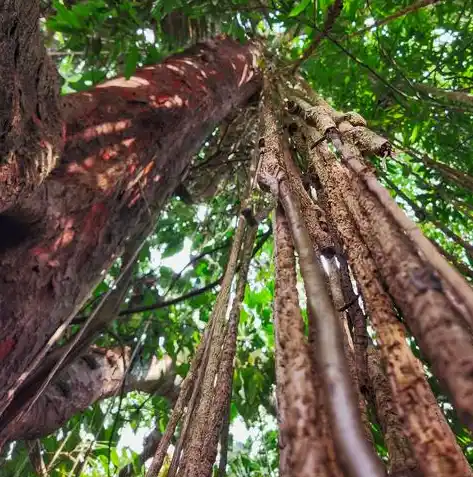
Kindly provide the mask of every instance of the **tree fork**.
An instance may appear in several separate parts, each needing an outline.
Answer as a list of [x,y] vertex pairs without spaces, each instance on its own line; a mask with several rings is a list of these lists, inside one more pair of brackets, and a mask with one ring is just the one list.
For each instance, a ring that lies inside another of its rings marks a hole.
[[[59,428],[75,414],[84,410],[96,402],[115,395],[117,391],[121,389],[124,376],[130,363],[131,353],[129,348],[114,348],[106,349],[93,346],[86,353],[74,361],[58,375],[54,382],[49,385],[45,392],[20,422],[12,422],[7,428],[8,440],[19,440],[32,439],[46,436]],[[179,389],[174,383],[176,376],[174,365],[170,357],[166,356],[159,360],[154,357],[148,362],[133,371],[126,376],[124,392],[134,390],[156,393],[173,401],[177,396]]]

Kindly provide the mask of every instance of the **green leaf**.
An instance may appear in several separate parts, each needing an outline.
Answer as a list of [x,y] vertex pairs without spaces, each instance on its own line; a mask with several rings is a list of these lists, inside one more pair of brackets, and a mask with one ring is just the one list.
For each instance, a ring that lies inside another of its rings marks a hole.
[[311,0],[303,0],[291,10],[288,16],[290,17],[294,17],[298,15],[304,11],[311,3]]
[[411,134],[409,141],[410,143],[414,143],[416,140],[419,134],[420,128],[419,123],[416,123]]
[[116,467],[119,467],[120,461],[116,448],[113,448],[111,451],[110,455],[111,461]]
[[133,45],[128,53],[125,64],[124,76],[128,79],[135,73],[139,57],[139,52],[138,48],[134,45]]

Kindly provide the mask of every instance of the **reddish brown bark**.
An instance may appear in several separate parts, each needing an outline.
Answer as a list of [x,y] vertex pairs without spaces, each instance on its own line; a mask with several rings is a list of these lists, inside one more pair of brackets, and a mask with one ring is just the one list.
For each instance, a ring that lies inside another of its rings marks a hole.
[[[88,407],[98,401],[119,394],[122,389],[122,385],[125,374],[130,365],[131,352],[129,348],[121,348],[105,349],[93,347],[84,356],[76,360],[64,370],[48,388],[38,401],[19,423],[14,421],[8,428],[9,438],[13,440],[22,439],[31,439],[45,436],[55,431],[76,413],[83,411]],[[133,390],[156,393],[172,400],[176,397],[178,389],[174,382],[176,375],[171,358],[165,357],[159,360],[154,357],[144,366],[136,363],[126,377],[124,385],[124,393]]]
[[40,12],[38,0],[4,0],[1,5],[0,22],[0,202],[0,212],[9,208],[39,185],[55,166],[63,145],[63,132],[60,114],[60,104],[57,73],[44,48],[38,25]]
[[[67,142],[62,163],[31,197],[23,201],[10,218],[17,241],[1,251],[0,342],[0,379],[2,394],[16,387],[31,373],[46,351],[45,346],[61,324],[75,313],[127,242],[140,235],[185,175],[192,156],[213,128],[237,105],[245,101],[259,89],[259,79],[254,65],[255,53],[251,46],[242,46],[228,39],[219,39],[195,47],[180,55],[173,56],[160,65],[141,69],[129,80],[118,78],[107,82],[88,92],[72,95],[65,100],[65,116],[67,123]],[[7,403],[3,394],[2,403]]]

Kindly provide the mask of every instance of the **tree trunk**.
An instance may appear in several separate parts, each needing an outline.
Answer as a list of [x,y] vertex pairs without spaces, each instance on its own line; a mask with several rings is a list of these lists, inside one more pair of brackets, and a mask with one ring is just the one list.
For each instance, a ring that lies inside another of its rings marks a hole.
[[92,347],[87,354],[76,360],[62,372],[20,422],[13,422],[8,428],[8,435],[13,440],[33,439],[45,436],[55,431],[71,418],[75,414],[83,411],[96,402],[120,394],[123,384],[123,392],[128,392],[132,390],[158,394],[173,401],[177,396],[178,388],[175,384],[176,373],[171,358],[166,356],[159,360],[154,356],[147,364],[136,363],[127,374],[132,354],[132,350],[128,347],[107,349]]
[[44,48],[38,25],[40,11],[39,0],[5,0],[0,8],[0,192],[0,213],[9,208],[39,185],[55,166],[63,145],[63,131],[61,123],[57,75],[55,68]]
[[7,216],[0,216],[10,224],[10,244],[0,244],[1,291],[0,300],[1,331],[0,336],[0,382],[2,411],[10,401],[18,388],[61,335],[60,325],[68,321],[77,311],[127,242],[139,236],[154,220],[156,214],[186,174],[193,155],[216,125],[236,106],[246,101],[259,90],[260,82],[255,68],[256,50],[250,45],[242,46],[229,39],[220,39],[196,46],[157,65],[140,69],[131,79],[115,78],[87,92],[72,95],[64,100],[64,114],[67,124],[67,139],[62,163],[34,194],[20,204]]

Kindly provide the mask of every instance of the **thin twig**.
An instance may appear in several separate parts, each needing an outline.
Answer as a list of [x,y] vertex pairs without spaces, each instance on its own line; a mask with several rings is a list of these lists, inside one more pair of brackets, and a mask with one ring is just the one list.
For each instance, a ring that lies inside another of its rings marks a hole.
[[349,35],[349,37],[359,36],[369,31],[378,27],[386,24],[396,19],[404,16],[425,7],[436,4],[441,2],[443,0],[421,0],[417,2],[412,4],[407,7],[396,12],[382,19],[376,21],[371,25],[365,28],[359,30]]
[[296,61],[292,67],[291,72],[295,73],[299,66],[312,55],[318,46],[321,42],[327,35],[333,27],[334,24],[339,15],[340,15],[343,8],[343,0],[335,0],[333,4],[328,8],[327,15],[322,30],[316,36],[311,44],[299,59]]

